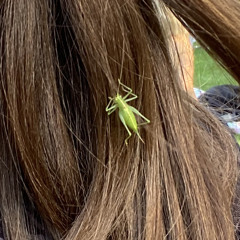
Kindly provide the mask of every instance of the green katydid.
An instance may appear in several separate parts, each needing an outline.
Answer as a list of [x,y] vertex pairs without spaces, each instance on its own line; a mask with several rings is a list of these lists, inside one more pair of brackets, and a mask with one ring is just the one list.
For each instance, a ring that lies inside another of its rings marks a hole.
[[[143,125],[150,123],[150,122],[151,121],[141,114],[138,110],[131,106],[126,103],[129,102],[137,98],[137,97],[138,96],[131,92],[133,90],[122,83],[121,82],[118,78],[119,86],[121,85],[124,92],[128,92],[127,93],[123,98],[117,91],[117,95],[114,97],[109,97],[110,100],[106,108],[106,112],[110,115],[112,113],[118,108],[119,110],[119,115],[120,119],[127,131],[129,135],[125,140],[125,145],[129,144],[127,142],[129,138],[130,138],[132,134],[129,129],[129,128],[135,132],[142,142],[144,142],[140,135],[138,131],[138,126]],[[134,114],[138,115],[145,120],[145,122],[138,124],[134,115]],[[129,98],[127,97],[132,96]]]

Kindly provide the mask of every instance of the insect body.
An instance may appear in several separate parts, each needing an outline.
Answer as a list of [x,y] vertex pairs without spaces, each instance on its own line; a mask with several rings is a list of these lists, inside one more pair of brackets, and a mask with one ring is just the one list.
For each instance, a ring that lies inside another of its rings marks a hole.
[[[114,112],[118,107],[119,111],[119,115],[120,119],[127,131],[129,135],[125,140],[126,146],[128,140],[131,136],[132,134],[129,129],[129,128],[135,132],[138,136],[142,142],[144,142],[142,138],[140,136],[138,130],[138,126],[150,123],[150,120],[148,119],[144,116],[136,109],[127,103],[137,98],[137,95],[136,95],[132,93],[132,89],[123,84],[118,79],[120,85],[122,86],[122,90],[128,93],[123,97],[117,93],[117,95],[113,98],[109,97],[110,100],[106,108],[106,112],[108,112],[108,116],[109,115]],[[143,118],[145,122],[138,124],[137,122],[134,114],[138,115]]]

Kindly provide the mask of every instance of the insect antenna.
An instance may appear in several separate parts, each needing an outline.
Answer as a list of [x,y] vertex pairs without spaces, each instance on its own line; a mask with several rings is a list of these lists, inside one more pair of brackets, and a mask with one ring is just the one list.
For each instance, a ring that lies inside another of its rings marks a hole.
[[[121,67],[120,75],[119,79],[121,82],[123,71],[124,58],[125,52],[125,39],[123,39],[123,45],[122,52]],[[117,93],[119,93],[120,84],[119,82],[118,87]]]
[[117,95],[119,93],[120,83],[118,84]]

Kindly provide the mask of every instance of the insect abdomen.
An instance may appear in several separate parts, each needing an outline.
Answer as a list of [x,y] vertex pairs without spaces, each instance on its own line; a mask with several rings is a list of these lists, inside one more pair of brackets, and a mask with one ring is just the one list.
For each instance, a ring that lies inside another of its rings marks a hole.
[[138,130],[136,119],[132,111],[127,108],[122,109],[120,110],[119,108],[120,113],[123,117],[127,126],[135,132],[139,131]]

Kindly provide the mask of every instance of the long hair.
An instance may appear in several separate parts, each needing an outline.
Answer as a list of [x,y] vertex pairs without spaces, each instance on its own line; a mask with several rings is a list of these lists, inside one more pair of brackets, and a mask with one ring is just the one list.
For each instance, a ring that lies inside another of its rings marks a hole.
[[[237,175],[237,154],[236,145],[227,129],[210,113],[183,92],[171,60],[164,17],[166,10],[165,3],[146,0],[31,0],[2,0],[0,4],[0,141],[1,145],[0,204],[1,220],[5,239],[82,239],[86,240],[149,239],[199,239],[234,239],[234,229],[231,210]],[[190,31],[200,26],[202,32],[193,31],[230,70],[235,77],[239,69],[239,31],[232,26],[240,24],[237,10],[240,6],[239,1],[216,0],[211,2],[202,1],[201,12],[197,1],[167,1],[171,9]],[[129,103],[151,120],[150,124],[139,129],[144,145],[134,133],[127,145],[123,144],[127,134],[116,112],[109,117],[105,110],[109,98],[117,94],[119,79],[130,88],[139,98]],[[218,40],[219,49],[213,45],[213,38]],[[235,24],[229,19],[236,19]],[[227,8],[221,7],[223,3]]]

